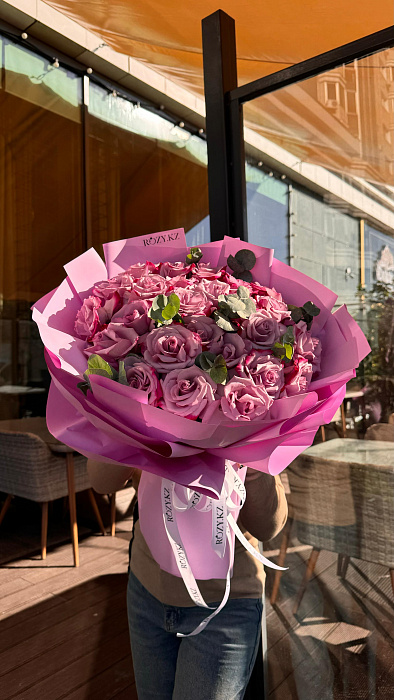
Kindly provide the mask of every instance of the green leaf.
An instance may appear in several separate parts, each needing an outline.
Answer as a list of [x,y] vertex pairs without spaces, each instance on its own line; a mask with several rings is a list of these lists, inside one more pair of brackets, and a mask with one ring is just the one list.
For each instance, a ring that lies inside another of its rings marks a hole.
[[235,272],[243,272],[245,268],[244,268],[242,264],[237,261],[236,258],[231,255],[229,255],[227,259],[227,265]]
[[167,306],[162,310],[161,314],[164,320],[172,320],[173,316],[177,313],[177,309],[171,304],[167,304]]
[[225,384],[227,379],[227,368],[225,367],[213,367],[210,371],[209,373],[212,380],[217,384]]
[[77,386],[84,394],[86,397],[88,389],[89,390],[91,390],[90,382],[86,381],[87,382],[79,382],[77,385]]
[[294,334],[293,327],[289,326],[284,334],[281,339],[284,344],[288,343],[289,344],[293,344],[294,342]]
[[231,321],[222,313],[221,312],[216,310],[213,315],[216,324],[225,331],[228,332],[233,332],[237,331],[237,326],[231,323]]
[[176,309],[175,313],[178,313],[180,306],[180,300],[177,294],[173,293],[171,293],[168,298],[170,304]]
[[296,307],[291,310],[291,317],[294,323],[298,323],[303,317],[303,311],[301,308],[297,307]]
[[214,368],[225,367],[227,368],[225,359],[222,354],[218,354],[220,355],[217,355],[214,362]]
[[152,302],[152,306],[151,308],[155,311],[159,310],[157,309],[162,309],[166,306],[167,302],[167,298],[164,294],[160,294],[155,297]]
[[284,346],[286,359],[291,360],[293,356],[293,345],[291,345],[287,343],[285,343]]
[[186,257],[186,262],[189,263],[198,263],[201,258],[202,258],[203,254],[200,248],[196,247],[192,247]]
[[313,302],[309,301],[307,301],[302,307],[304,311],[308,314],[313,317],[318,316],[320,313],[320,308],[317,307]]
[[249,283],[253,281],[253,277],[251,272],[248,270],[244,270],[243,272],[237,273],[234,274],[235,277]]
[[236,253],[235,258],[238,264],[242,266],[244,270],[248,271],[252,269],[256,263],[256,257],[253,251],[246,249],[242,249]]
[[112,379],[115,378],[116,372],[103,358],[96,354],[91,354],[88,359],[88,368],[84,374],[85,378],[90,375],[94,374],[108,377]]
[[284,358],[286,353],[285,349],[283,345],[279,343],[275,343],[273,349],[272,347],[272,352],[274,356],[280,359]]
[[127,377],[125,367],[124,361],[120,359],[119,364],[119,370],[118,379],[119,383],[124,385],[128,385]]
[[241,285],[241,286],[238,287],[237,292],[237,296],[242,299],[246,299],[250,297],[250,295],[249,290],[245,287]]
[[113,374],[108,372],[108,370],[100,369],[96,368],[98,369],[87,370],[84,374],[85,378],[91,375],[97,375],[107,377],[111,379],[113,379]]

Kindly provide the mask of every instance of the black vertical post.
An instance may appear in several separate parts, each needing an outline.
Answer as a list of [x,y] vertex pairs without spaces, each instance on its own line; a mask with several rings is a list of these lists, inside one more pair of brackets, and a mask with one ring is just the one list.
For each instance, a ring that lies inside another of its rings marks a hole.
[[247,240],[246,193],[242,105],[236,100],[231,102],[227,93],[237,87],[235,21],[220,9],[202,20],[204,75],[206,110],[206,125],[208,156],[208,176],[211,240],[221,240],[225,234]]

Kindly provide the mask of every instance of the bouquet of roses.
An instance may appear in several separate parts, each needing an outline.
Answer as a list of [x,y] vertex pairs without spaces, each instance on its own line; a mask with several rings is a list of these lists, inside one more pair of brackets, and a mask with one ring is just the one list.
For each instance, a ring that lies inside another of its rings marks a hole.
[[[243,472],[236,472],[232,465],[241,463],[276,475],[312,442],[318,427],[331,419],[343,399],[346,383],[370,348],[361,331],[344,306],[331,313],[337,296],[315,281],[273,258],[273,251],[230,238],[188,250],[182,229],[105,244],[106,266],[93,248],[66,265],[67,277],[59,287],[35,304],[32,310],[46,348],[46,359],[52,379],[47,408],[48,429],[58,438],[86,456],[107,462],[140,467],[143,471],[139,498],[147,504],[141,511],[141,526],[152,552],[162,567],[174,573],[181,571],[180,555],[195,549],[196,527],[201,528],[202,516],[217,504],[227,512],[239,508],[244,497]],[[195,562],[198,578],[220,577],[227,537],[202,558],[196,553]],[[181,536],[173,510],[179,510],[184,530]],[[169,550],[158,533],[163,529],[163,515]],[[228,521],[236,532],[235,518],[228,512]],[[213,532],[220,522],[217,511],[213,518]],[[161,486],[155,487],[161,480],[149,479],[149,473],[162,477]],[[176,557],[170,562],[171,547]]]

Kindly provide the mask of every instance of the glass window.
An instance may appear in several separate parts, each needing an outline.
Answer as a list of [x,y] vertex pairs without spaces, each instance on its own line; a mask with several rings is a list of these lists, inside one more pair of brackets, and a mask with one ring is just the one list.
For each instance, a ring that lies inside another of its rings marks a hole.
[[48,61],[7,39],[2,39],[2,52],[4,63],[0,93],[0,296],[0,418],[14,418],[32,414],[44,414],[46,398],[45,391],[49,381],[36,325],[31,319],[30,305],[60,283],[64,276],[63,264],[81,253],[84,248],[82,178],[81,79],[63,68],[54,68]]
[[314,278],[334,291],[338,294],[338,304],[346,303],[351,313],[357,315],[359,307],[357,292],[360,281],[360,236],[358,220],[337,210],[310,193],[293,188],[291,195],[291,231],[290,240],[292,265],[297,269]]
[[92,243],[98,252],[105,241],[134,236],[183,226],[186,232],[201,226],[208,214],[207,154],[205,141],[152,112],[90,82],[88,133],[88,163]]
[[250,242],[265,247],[274,248],[274,257],[288,264],[289,255],[288,242],[288,185],[258,168],[246,164],[247,195],[248,237]]

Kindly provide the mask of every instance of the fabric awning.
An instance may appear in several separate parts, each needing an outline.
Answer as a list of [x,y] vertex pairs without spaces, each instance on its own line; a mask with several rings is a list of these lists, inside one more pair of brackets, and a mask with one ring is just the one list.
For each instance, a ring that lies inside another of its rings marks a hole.
[[[343,68],[279,91],[245,106],[246,123],[299,157],[342,172],[348,172],[380,183],[394,184],[394,50],[389,49]],[[220,7],[235,19],[236,24],[239,85],[243,84],[382,29],[393,24],[393,0],[346,0],[287,0],[281,3],[272,0],[260,1],[222,0]],[[92,0],[77,3],[73,0],[46,0],[47,4],[70,17],[101,37],[110,47],[147,63],[153,68],[193,91],[203,93],[201,19],[219,9],[216,0],[201,0],[197,3],[183,3],[173,0]]]

